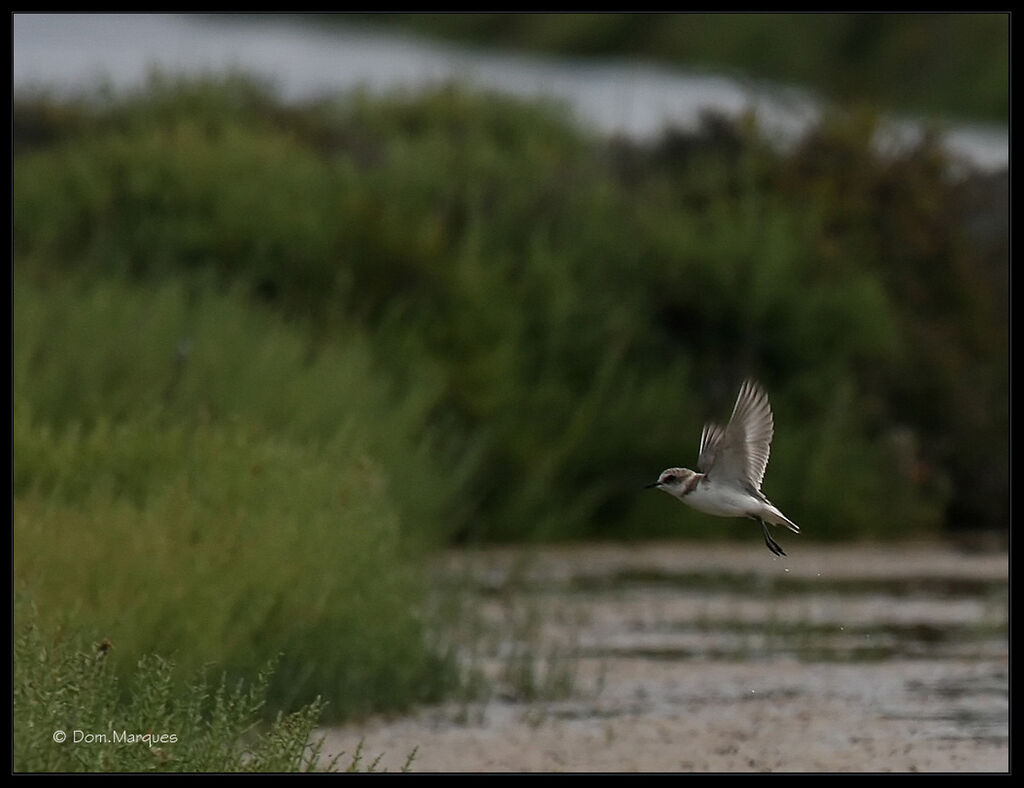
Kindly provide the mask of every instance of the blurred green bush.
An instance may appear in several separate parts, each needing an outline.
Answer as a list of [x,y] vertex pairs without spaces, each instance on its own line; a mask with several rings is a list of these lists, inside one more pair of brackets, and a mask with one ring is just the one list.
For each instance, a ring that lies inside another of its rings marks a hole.
[[14,108],[14,588],[35,601],[45,622],[69,611],[136,655],[158,651],[190,670],[211,660],[250,678],[268,658],[283,652],[270,691],[273,706],[294,708],[321,693],[335,717],[441,697],[459,678],[426,614],[423,555],[452,541],[753,536],[749,522],[705,517],[640,488],[666,466],[693,464],[702,420],[727,418],[741,378],[759,376],[771,394],[777,431],[764,489],[813,539],[899,537],[956,528],[1005,532],[1008,526],[1008,257],[1004,173],[985,177],[957,167],[934,137],[900,153],[877,153],[871,114],[837,115],[785,152],[766,147],[755,128],[710,119],[697,134],[669,133],[653,146],[589,138],[557,109],[458,89],[287,106],[244,77],[181,83],[158,77],[135,96],[75,100],[19,97]]
[[[970,518],[970,527],[1005,527],[1006,359],[1007,336],[998,232],[980,241],[971,235],[963,198],[969,179],[955,176],[937,139],[887,157],[873,151],[870,115],[829,120],[788,153],[769,150],[751,130],[711,121],[696,135],[669,134],[656,146],[604,143],[583,136],[555,109],[448,88],[430,94],[285,107],[256,85],[235,80],[184,84],[158,79],[144,93],[103,106],[55,109],[44,99],[15,107],[15,275],[45,287],[57,276],[126,277],[139,282],[184,277],[188,288],[235,287],[304,325],[315,343],[357,325],[368,333],[369,355],[404,396],[434,398],[428,423],[455,454],[474,452],[472,480],[447,498],[449,532],[467,538],[500,538],[665,535],[687,516],[634,489],[664,465],[691,462],[702,417],[725,418],[739,380],[748,373],[764,378],[777,413],[778,435],[765,489],[816,537],[895,535],[939,527],[952,510]],[[953,484],[966,458],[986,463],[987,488],[975,497]],[[698,519],[687,532],[743,533],[743,524]],[[303,392],[290,392],[292,408],[276,418],[301,420]],[[59,385],[34,396],[61,398]]]
[[[110,659],[130,665],[141,655],[157,649],[191,672],[213,662],[231,675],[253,678],[269,658],[279,663],[267,693],[273,709],[296,708],[320,695],[330,703],[328,716],[343,717],[441,697],[456,678],[454,664],[430,643],[434,635],[420,607],[428,586],[422,555],[445,538],[440,511],[459,468],[438,466],[424,424],[431,403],[425,383],[415,396],[399,396],[377,374],[366,342],[356,330],[310,351],[308,337],[240,297],[206,290],[192,295],[176,280],[135,286],[112,279],[53,283],[43,288],[19,276],[15,285],[14,565],[16,593],[34,601],[46,628],[62,622],[119,646]],[[401,515],[403,505],[422,516],[413,530]]]

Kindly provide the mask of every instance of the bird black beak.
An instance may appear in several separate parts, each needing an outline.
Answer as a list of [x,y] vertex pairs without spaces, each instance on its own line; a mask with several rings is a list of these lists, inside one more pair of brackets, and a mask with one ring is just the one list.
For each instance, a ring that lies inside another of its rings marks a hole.
[[656,482],[644,486],[644,489],[656,488],[661,486],[661,482],[659,481],[660,482]]

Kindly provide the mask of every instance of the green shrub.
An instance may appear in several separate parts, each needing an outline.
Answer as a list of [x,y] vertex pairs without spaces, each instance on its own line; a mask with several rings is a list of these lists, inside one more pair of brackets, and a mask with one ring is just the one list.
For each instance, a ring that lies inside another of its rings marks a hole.
[[174,283],[145,289],[113,284],[53,287],[44,291],[18,280],[15,313],[14,524],[16,588],[36,602],[45,623],[72,611],[85,630],[116,641],[127,660],[148,652],[163,653],[190,671],[212,661],[234,674],[251,677],[272,656],[283,654],[268,692],[274,708],[292,708],[321,694],[337,716],[402,705],[440,695],[454,676],[443,655],[434,653],[420,603],[424,597],[423,555],[445,536],[441,513],[458,482],[458,469],[437,467],[422,423],[433,399],[429,382],[400,398],[374,366],[357,331],[310,354],[308,342],[279,319],[229,296],[197,295],[191,300]]
[[[157,86],[81,118],[57,117],[15,161],[15,272],[44,288],[71,269],[96,278],[127,275],[139,283],[181,279],[184,294],[231,288],[241,314],[254,302],[284,314],[312,343],[287,357],[228,343],[229,351],[204,362],[199,346],[177,380],[171,347],[190,334],[165,320],[164,356],[132,359],[118,350],[99,368],[116,383],[77,394],[98,399],[115,423],[137,395],[115,382],[149,358],[165,370],[143,394],[151,402],[168,386],[180,391],[160,407],[177,417],[221,419],[252,399],[256,418],[300,443],[332,434],[329,390],[290,373],[308,352],[318,380],[330,378],[331,363],[317,367],[319,349],[359,331],[368,366],[395,387],[387,408],[411,406],[419,415],[408,423],[379,408],[364,423],[366,440],[386,442],[384,468],[410,439],[419,465],[450,479],[435,486],[402,465],[394,501],[425,530],[464,539],[745,533],[749,524],[703,519],[636,490],[667,465],[693,463],[702,419],[727,417],[740,379],[761,376],[776,408],[777,435],[765,491],[812,536],[899,535],[934,529],[961,505],[975,524],[1006,525],[991,488],[969,501],[947,481],[1003,434],[1006,325],[999,312],[998,244],[971,242],[959,201],[961,186],[936,140],[889,157],[872,148],[873,117],[832,118],[789,152],[772,151],[749,129],[714,121],[694,135],[669,134],[657,145],[603,144],[577,131],[558,110],[448,87],[434,92],[286,107],[251,86],[243,90],[230,82]],[[41,422],[60,421],[70,395],[93,372],[57,365],[31,403]],[[226,370],[227,390],[208,396],[206,376],[188,377],[197,368]],[[997,451],[985,479],[1004,479],[1006,462]],[[956,400],[980,403],[962,429]]]
[[313,740],[313,732],[324,705],[319,699],[290,715],[278,714],[272,724],[261,725],[270,670],[260,672],[253,684],[229,686],[225,677],[215,684],[203,677],[183,687],[171,663],[154,655],[141,658],[122,683],[109,665],[110,643],[101,643],[89,653],[65,635],[54,638],[43,637],[30,610],[22,610],[14,632],[13,769],[17,772],[262,772],[305,771],[330,765],[320,761],[321,745]]

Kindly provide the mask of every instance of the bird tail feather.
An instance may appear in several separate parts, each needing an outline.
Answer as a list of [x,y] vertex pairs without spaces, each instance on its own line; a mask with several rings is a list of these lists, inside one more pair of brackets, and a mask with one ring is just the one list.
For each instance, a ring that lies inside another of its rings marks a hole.
[[799,526],[786,517],[782,512],[772,505],[765,506],[765,516],[762,518],[775,525],[782,525],[786,527],[794,533],[800,533]]

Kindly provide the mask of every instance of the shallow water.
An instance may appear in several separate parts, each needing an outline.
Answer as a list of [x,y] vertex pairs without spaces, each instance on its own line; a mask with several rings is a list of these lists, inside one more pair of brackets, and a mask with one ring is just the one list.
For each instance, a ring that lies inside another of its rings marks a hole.
[[351,750],[362,737],[368,753],[383,754],[380,767],[399,768],[415,746],[419,748],[412,768],[431,771],[1006,771],[1008,767],[1008,560],[1005,553],[963,553],[944,545],[858,547],[793,544],[788,559],[775,559],[762,546],[650,545],[552,548],[531,554],[502,550],[448,556],[438,584],[459,583],[472,600],[461,647],[466,666],[487,676],[490,695],[389,720],[371,720],[328,732],[328,751]]

